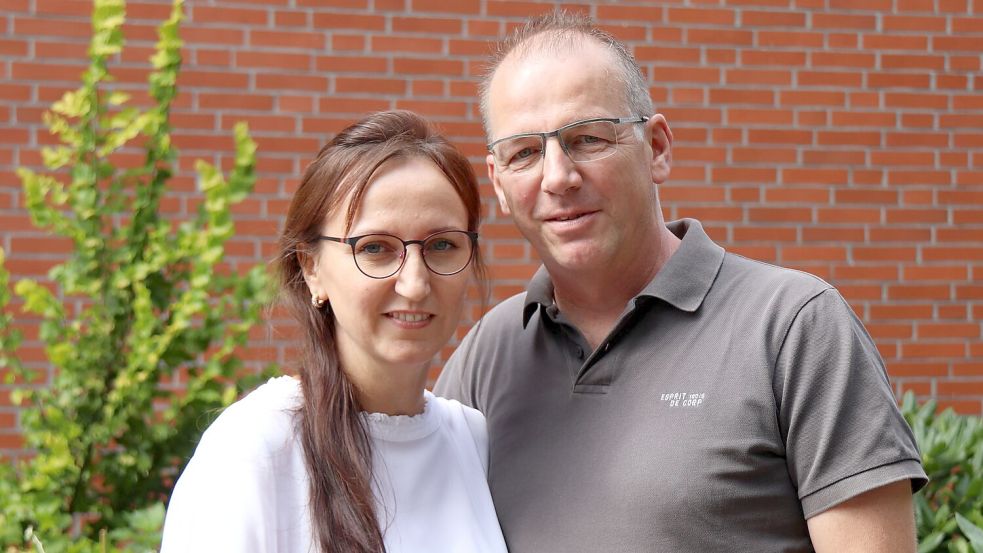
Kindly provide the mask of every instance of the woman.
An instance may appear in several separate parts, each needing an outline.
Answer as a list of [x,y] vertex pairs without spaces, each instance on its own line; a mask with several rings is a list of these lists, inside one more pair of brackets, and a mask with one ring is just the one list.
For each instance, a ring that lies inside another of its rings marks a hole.
[[476,243],[481,204],[475,179],[469,162],[416,114],[398,111],[374,114],[350,126],[328,143],[308,168],[289,208],[276,265],[283,297],[303,328],[299,379],[286,376],[273,379],[226,410],[206,432],[171,496],[161,553],[184,551],[275,552],[505,552],[505,547],[487,486],[487,433],[480,413],[425,391],[429,363],[456,329],[471,276],[482,271]]

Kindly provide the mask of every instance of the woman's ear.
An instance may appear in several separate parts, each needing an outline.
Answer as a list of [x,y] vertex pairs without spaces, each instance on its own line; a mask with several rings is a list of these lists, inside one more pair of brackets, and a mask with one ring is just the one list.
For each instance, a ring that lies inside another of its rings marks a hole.
[[317,269],[317,259],[316,254],[310,250],[308,244],[299,244],[296,252],[298,263],[301,269],[303,277],[308,287],[313,295],[319,287]]

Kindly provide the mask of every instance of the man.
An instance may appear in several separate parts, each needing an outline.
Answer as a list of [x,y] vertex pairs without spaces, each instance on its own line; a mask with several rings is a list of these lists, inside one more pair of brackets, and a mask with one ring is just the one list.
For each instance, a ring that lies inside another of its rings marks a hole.
[[818,278],[728,254],[710,240],[695,219],[664,224],[656,187],[670,174],[672,134],[665,119],[654,112],[644,79],[625,47],[578,16],[555,13],[529,23],[506,41],[482,87],[482,112],[490,143],[486,167],[500,203],[544,262],[525,292],[498,305],[471,331],[438,380],[437,392],[481,409],[488,419],[491,449],[489,483],[511,553],[719,551],[830,551],[899,552],[916,550],[911,495],[926,482],[911,431],[902,419],[874,344],[841,296]]

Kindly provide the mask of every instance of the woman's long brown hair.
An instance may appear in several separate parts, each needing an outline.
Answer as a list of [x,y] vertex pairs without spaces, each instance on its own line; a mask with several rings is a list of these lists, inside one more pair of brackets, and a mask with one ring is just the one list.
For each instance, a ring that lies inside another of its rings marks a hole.
[[[298,430],[310,479],[310,512],[314,541],[322,553],[384,553],[383,534],[376,517],[372,487],[371,444],[362,420],[355,390],[340,364],[336,348],[335,323],[330,303],[319,309],[311,305],[311,293],[303,277],[303,271],[310,268],[320,247],[317,238],[327,216],[336,214],[350,197],[345,228],[350,228],[368,184],[382,163],[395,158],[419,158],[431,160],[453,185],[468,213],[468,230],[476,231],[480,220],[480,196],[471,163],[421,117],[407,110],[375,113],[343,130],[322,148],[308,168],[290,204],[275,263],[283,303],[294,314],[302,329],[300,376],[303,400],[297,414]],[[480,282],[485,269],[477,252],[473,264]],[[406,182],[406,194],[413,194],[413,182]]]

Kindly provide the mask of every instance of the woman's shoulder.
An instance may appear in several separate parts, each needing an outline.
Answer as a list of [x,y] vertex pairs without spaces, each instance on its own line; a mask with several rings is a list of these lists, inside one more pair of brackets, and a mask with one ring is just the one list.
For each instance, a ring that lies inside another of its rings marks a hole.
[[265,458],[289,446],[294,437],[294,422],[296,410],[301,404],[300,382],[289,376],[279,376],[268,381],[225,409],[204,433],[195,454],[208,450],[256,458]]
[[469,426],[485,428],[485,416],[479,411],[473,408],[463,404],[456,400],[434,395],[427,391],[427,397],[428,401],[432,401],[446,419],[448,417],[455,418],[460,417],[464,419]]

